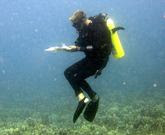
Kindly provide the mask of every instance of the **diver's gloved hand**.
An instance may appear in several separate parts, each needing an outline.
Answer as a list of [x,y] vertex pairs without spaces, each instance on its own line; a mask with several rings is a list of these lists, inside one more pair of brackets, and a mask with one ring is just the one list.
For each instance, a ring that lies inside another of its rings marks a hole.
[[60,47],[57,46],[53,47],[52,47],[45,49],[45,51],[50,52],[64,51],[72,52],[77,51],[78,51],[79,48],[77,46],[73,45],[67,46],[64,44]]
[[52,47],[45,49],[45,51],[50,52],[55,52],[61,49],[59,48],[61,47]]
[[95,79],[100,75],[101,75],[102,70],[97,70],[95,74]]
[[69,45],[71,46],[64,46],[64,50],[66,51],[73,52],[78,50],[77,46],[73,45]]
[[64,44],[63,43],[61,47],[59,46],[50,47],[46,49],[44,50],[48,52],[52,52],[63,51],[69,49],[68,46],[67,46]]

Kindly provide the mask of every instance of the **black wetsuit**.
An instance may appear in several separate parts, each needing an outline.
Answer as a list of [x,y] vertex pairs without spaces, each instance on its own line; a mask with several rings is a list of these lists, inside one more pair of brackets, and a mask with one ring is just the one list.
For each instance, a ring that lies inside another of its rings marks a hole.
[[[86,57],[74,64],[65,70],[64,74],[67,80],[68,80],[72,87],[75,91],[76,96],[83,90],[88,94],[91,99],[96,94],[91,88],[85,79],[93,75],[95,75],[98,70],[102,70],[106,65],[108,61],[109,57],[110,53],[111,55],[112,46],[110,32],[107,27],[105,22],[104,22],[100,19],[96,17],[92,17],[88,19],[90,19],[93,22],[86,27],[84,27],[82,31],[79,31],[79,36],[76,41],[75,44],[80,47],[80,51],[82,51],[85,53]],[[88,49],[88,46],[92,46],[94,48],[92,49]]]

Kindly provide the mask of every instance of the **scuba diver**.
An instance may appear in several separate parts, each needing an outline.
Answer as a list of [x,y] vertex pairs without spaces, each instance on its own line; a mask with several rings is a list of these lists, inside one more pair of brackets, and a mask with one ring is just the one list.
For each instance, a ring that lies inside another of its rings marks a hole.
[[[111,33],[107,26],[106,21],[107,14],[102,14],[102,13],[96,16],[87,18],[86,14],[82,11],[78,10],[79,11],[74,12],[72,16],[68,19],[72,22],[72,25],[76,30],[79,36],[75,42],[75,45],[65,46],[65,45],[61,47],[51,47],[47,49],[46,50],[46,51],[55,52],[61,50],[72,52],[81,51],[85,53],[85,58],[79,61],[72,65],[64,71],[64,74],[66,78],[74,90],[75,94],[78,99],[78,105],[74,114],[73,119],[74,124],[78,118],[83,111],[84,110],[83,116],[87,121],[92,122],[94,119],[96,115],[98,109],[99,103],[99,97],[97,93],[91,88],[89,84],[86,80],[89,77],[94,75],[96,79],[98,77],[97,76],[101,75],[103,69],[107,64],[110,55],[112,51],[113,45],[112,47]],[[123,27],[118,27],[113,29],[113,32],[116,32],[117,30],[124,29]],[[89,97],[89,99],[84,93],[85,91]]]

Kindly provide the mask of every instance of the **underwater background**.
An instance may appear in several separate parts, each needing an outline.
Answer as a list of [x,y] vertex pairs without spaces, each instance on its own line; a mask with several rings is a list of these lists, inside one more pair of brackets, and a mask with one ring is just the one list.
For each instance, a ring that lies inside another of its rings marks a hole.
[[[0,135],[94,135],[165,135],[165,0],[105,0],[24,0],[0,0]],[[98,112],[93,123],[89,123],[81,116],[74,125],[72,119],[77,103],[74,92],[64,76],[64,70],[72,64],[84,57],[84,54],[80,52],[69,53],[67,52],[51,53],[44,52],[44,49],[53,46],[61,46],[64,42],[66,45],[73,44],[77,36],[76,32],[68,19],[77,8],[87,13],[88,17],[96,15],[101,12],[109,14],[117,26],[123,26],[126,30],[118,32],[127,56],[120,60],[117,60],[111,57],[107,66],[103,71],[102,75],[95,79],[91,77],[87,80],[95,91],[100,95],[100,104]]]

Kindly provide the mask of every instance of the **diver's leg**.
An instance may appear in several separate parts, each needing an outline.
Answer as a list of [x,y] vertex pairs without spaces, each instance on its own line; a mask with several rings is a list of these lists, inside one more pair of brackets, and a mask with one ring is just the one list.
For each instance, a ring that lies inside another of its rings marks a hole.
[[81,72],[78,70],[81,70],[81,67],[83,63],[84,59],[74,64],[65,70],[64,73],[65,76],[68,81],[73,89],[74,89],[75,93],[76,97],[77,96],[81,93],[82,93],[82,91],[78,83],[78,81],[76,77],[76,74],[77,76],[78,72]]
[[96,92],[93,91],[85,79],[95,74],[97,70],[91,63],[91,62],[87,60],[87,61],[84,62],[82,66],[84,68],[80,68],[76,75],[74,76],[78,83],[78,86],[84,90],[89,96],[91,99],[91,100],[87,106],[85,110],[83,115],[85,119],[91,122],[93,121],[96,115],[98,109],[99,103],[99,97],[96,93]]
[[86,79],[91,76],[95,74],[97,70],[95,67],[96,66],[93,66],[92,62],[87,59],[84,59],[83,62],[80,63],[77,69],[79,70],[75,72],[77,73],[75,74],[74,75],[74,80],[76,81],[77,87],[82,88],[82,90],[84,90],[88,95],[92,100],[93,98],[96,94],[96,92],[94,92],[88,83],[85,79]]
[[87,94],[88,94],[91,99],[93,99],[93,98],[96,94],[97,93],[93,91],[89,85],[85,80],[87,78],[95,74],[97,70],[93,65],[92,62],[85,58],[84,59],[76,63],[67,69],[66,69],[64,73],[65,75],[65,76],[71,85],[72,87],[75,91],[76,96],[77,96],[81,93],[82,93],[81,87]]
[[70,69],[66,69],[68,70],[65,70],[65,76],[68,81],[73,89],[75,93],[76,97],[77,96],[81,93],[82,93],[82,91],[78,84],[77,83],[73,78],[72,76],[74,75],[70,72]]
[[91,99],[91,100],[87,106],[85,110],[83,115],[86,120],[90,122],[92,122],[94,119],[98,110],[99,102],[99,97],[96,93],[96,92],[93,91],[89,85],[85,80],[82,80],[80,84],[79,82],[81,88],[88,94]]
[[97,92],[93,91],[89,84],[88,84],[86,80],[81,80],[83,81],[80,81],[79,85],[88,95],[92,100],[95,96],[97,94],[95,93]]
[[64,74],[66,78],[69,82],[73,89],[74,89],[75,93],[79,100],[79,102],[73,117],[73,122],[75,123],[78,118],[82,112],[86,105],[89,100],[89,99],[85,97],[80,87],[79,86],[78,81],[76,77],[76,76],[79,72],[79,69],[80,71],[83,64],[83,61],[85,60],[82,60],[78,62],[73,65],[72,66],[65,70]]

